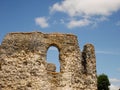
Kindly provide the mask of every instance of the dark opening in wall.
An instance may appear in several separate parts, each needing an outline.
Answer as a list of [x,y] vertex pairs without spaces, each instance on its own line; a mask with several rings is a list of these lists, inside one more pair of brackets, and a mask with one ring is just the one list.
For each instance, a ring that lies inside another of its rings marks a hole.
[[[60,72],[60,66],[59,57],[59,53],[58,48],[54,47],[56,46],[52,46],[48,48],[47,55],[47,62],[50,63],[55,64],[56,68],[56,72]],[[49,66],[48,68],[50,68]]]

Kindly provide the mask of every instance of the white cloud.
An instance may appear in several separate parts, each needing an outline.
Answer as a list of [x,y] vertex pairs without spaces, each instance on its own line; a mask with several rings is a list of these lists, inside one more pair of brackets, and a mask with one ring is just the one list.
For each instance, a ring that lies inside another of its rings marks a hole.
[[35,18],[35,20],[36,24],[43,28],[45,28],[49,26],[49,25],[46,18],[44,17],[39,17]]
[[107,16],[111,15],[114,12],[120,9],[120,0],[63,0],[63,1],[55,3],[51,8],[50,6],[50,11],[51,13],[60,12],[67,14],[70,17],[68,18],[72,18],[70,20],[66,22],[68,24],[66,24],[68,28],[80,27],[88,25],[92,24],[91,25],[97,26],[97,23],[102,22],[108,20]]
[[120,86],[115,85],[111,84],[110,89],[111,90],[119,90],[120,88]]
[[92,22],[86,19],[82,19],[84,20],[72,20],[68,23],[67,27],[68,25],[68,28],[80,27],[88,25]]
[[120,89],[120,79],[114,78],[110,78],[112,79],[109,79],[111,83],[110,90],[116,90]]
[[104,16],[109,15],[113,12],[116,11],[120,8],[120,0],[64,0],[60,3],[55,3],[51,8],[51,12],[55,12],[57,11],[66,13],[70,16],[75,16],[86,15],[90,16],[97,15],[106,15]]

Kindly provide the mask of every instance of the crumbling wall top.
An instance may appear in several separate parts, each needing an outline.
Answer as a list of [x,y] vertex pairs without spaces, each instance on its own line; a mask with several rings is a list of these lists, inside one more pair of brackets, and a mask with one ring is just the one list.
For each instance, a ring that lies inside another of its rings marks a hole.
[[[52,33],[49,34],[40,32],[18,32],[14,33],[10,33],[6,35],[2,42],[0,46],[0,90],[97,90],[96,69],[95,54],[94,47],[92,44],[88,44],[84,46],[83,52],[80,52],[80,50],[79,45],[77,40],[77,36],[76,36],[72,34]],[[56,67],[55,65],[51,63],[47,63],[46,56],[47,51],[50,46],[56,46],[59,51],[59,58],[58,62],[60,62],[60,72],[56,72]]]

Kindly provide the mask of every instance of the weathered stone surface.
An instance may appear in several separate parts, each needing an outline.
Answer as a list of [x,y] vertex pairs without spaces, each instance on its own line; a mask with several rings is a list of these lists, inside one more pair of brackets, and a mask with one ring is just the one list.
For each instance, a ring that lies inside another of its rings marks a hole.
[[[86,44],[84,47],[83,52],[80,52],[80,50],[76,36],[71,34],[66,34],[56,33],[46,34],[39,32],[32,32],[28,33],[10,33],[6,35],[3,41],[0,46],[0,90],[97,90],[96,66],[95,52],[94,47],[92,44]],[[59,52],[60,72],[56,72],[55,70],[56,68],[54,64],[47,63],[46,59],[46,55],[47,51],[50,46],[54,46],[58,48]]]
[[56,71],[56,67],[55,64],[49,63],[47,63],[47,71],[54,72]]

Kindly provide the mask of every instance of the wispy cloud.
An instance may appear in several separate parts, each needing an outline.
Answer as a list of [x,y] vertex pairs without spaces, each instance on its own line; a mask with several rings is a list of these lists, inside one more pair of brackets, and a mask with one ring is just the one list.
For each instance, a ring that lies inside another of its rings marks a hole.
[[[51,14],[52,14],[56,15],[54,14],[58,12],[60,13],[63,13],[61,18],[60,15],[56,20],[52,20],[54,22],[51,24],[62,24],[66,25],[66,27],[70,29],[78,27],[82,27],[90,25],[90,26],[94,27],[98,26],[99,23],[109,20],[108,16],[112,15],[115,12],[119,10],[120,10],[120,0],[63,0],[61,1],[56,3],[51,6],[49,10],[51,10],[48,12],[50,12],[48,16],[49,18],[49,19],[45,17],[39,17],[35,18],[35,20],[36,24],[40,26],[41,28],[45,28],[51,25],[47,22],[52,19],[51,18]],[[117,22],[116,25],[119,26],[120,26],[120,22]],[[67,15],[67,17],[62,16],[64,15]],[[64,17],[64,19],[60,19],[62,18]],[[58,19],[59,17],[59,21]],[[52,16],[53,18],[53,15]]]
[[84,20],[72,20],[67,24],[68,28],[81,27],[89,25],[89,24],[92,22],[86,19],[82,19]]
[[106,51],[96,51],[97,54],[102,54],[115,55],[120,55],[120,53],[116,52]]
[[115,24],[118,26],[120,26],[120,21],[119,21]]
[[[80,27],[92,24],[93,25],[100,22],[108,20],[108,18],[106,18],[114,12],[120,9],[120,0],[63,0],[63,1],[55,3],[54,5],[50,7],[50,13],[60,12],[63,13],[67,14],[70,17],[68,18],[73,18],[75,19],[70,19],[67,23],[67,27],[69,28]],[[90,23],[91,22],[93,23]]]
[[109,20],[107,17],[103,16],[99,18],[96,18],[97,23],[98,22],[107,21]]
[[116,90],[120,89],[120,79],[115,78],[111,78],[109,79],[111,83],[110,90]]
[[115,83],[120,83],[120,79],[112,78],[111,77],[110,82]]
[[36,18],[35,19],[36,24],[40,26],[41,28],[45,28],[49,26],[48,21],[47,23],[48,19],[44,17],[38,17]]
[[119,90],[120,88],[120,86],[112,84],[111,83],[110,90]]

